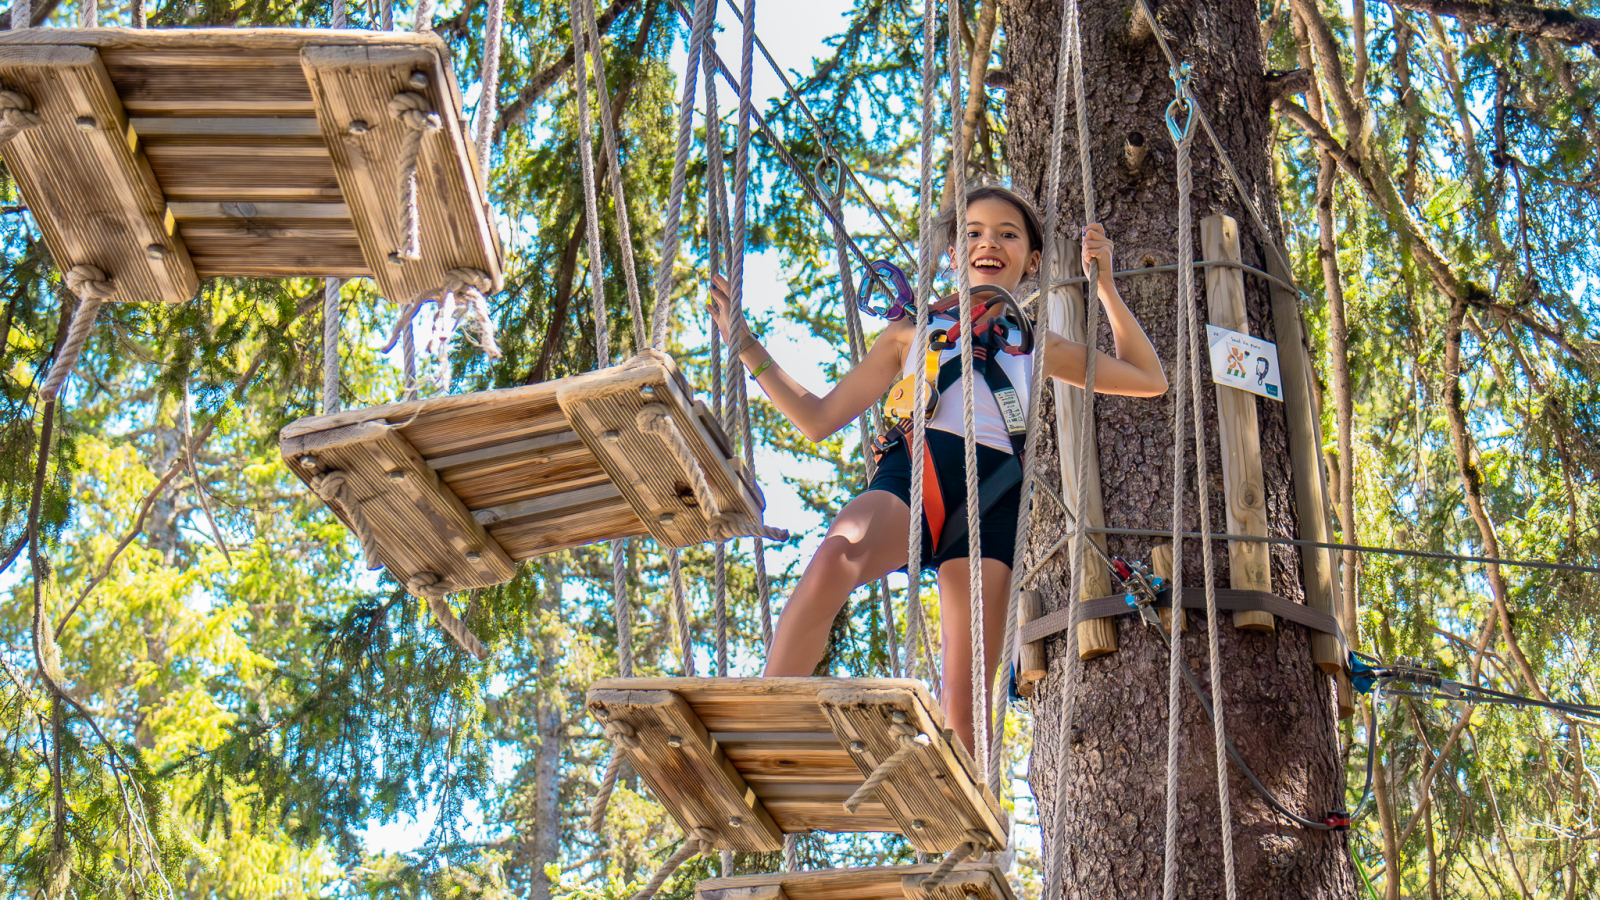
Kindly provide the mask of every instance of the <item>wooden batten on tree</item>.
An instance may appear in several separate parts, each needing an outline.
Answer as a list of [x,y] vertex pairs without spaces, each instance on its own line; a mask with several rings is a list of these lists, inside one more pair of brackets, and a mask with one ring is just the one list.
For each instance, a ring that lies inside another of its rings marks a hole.
[[[0,32],[0,86],[24,98],[39,120],[0,148],[58,266],[94,265],[109,275],[118,301],[190,301],[204,277],[372,276],[383,296],[402,303],[445,286],[452,270],[469,269],[498,291],[502,280],[502,252],[490,218],[486,192],[460,115],[461,103],[443,40],[434,34],[311,29],[29,29]],[[392,106],[401,95],[426,120],[417,160],[419,256],[399,262],[389,258],[406,243],[408,216],[402,208],[403,148],[412,126]]]
[[[1248,392],[1222,384],[1216,385],[1218,430],[1222,457],[1227,532],[1260,537],[1267,537],[1267,518],[1256,397]],[[1210,324],[1245,334],[1250,333],[1241,269],[1215,266],[1206,268],[1206,292]],[[1241,590],[1271,591],[1269,546],[1261,542],[1229,541],[1230,587]],[[1204,260],[1236,262],[1241,260],[1238,224],[1232,217],[1219,215],[1203,218],[1200,227]],[[1234,612],[1234,626],[1245,630],[1269,632],[1275,629],[1273,615],[1257,611]]]
[[[1078,423],[1084,398],[1081,391],[1053,380],[1063,497],[1068,506],[1076,506],[1081,478],[1088,478],[1087,510],[1073,510],[1073,515],[1085,515],[1090,527],[1103,527],[1105,523],[1092,405],[1089,416],[1087,472],[1079,473]],[[1087,342],[1084,292],[1075,285],[1048,292],[1047,311],[1050,329],[1071,340]],[[1118,650],[1117,628],[1114,619],[1081,619],[1078,629],[1079,653],[1082,659],[1089,660]],[[1071,561],[1072,566],[1084,565],[1083,597],[1090,598],[1111,594],[1110,575],[1094,553],[1086,548],[1085,559]],[[1082,271],[1081,248],[1077,242],[1051,238],[1057,241],[1054,258],[1062,261],[1058,271],[1066,278]],[[1106,545],[1104,535],[1091,535],[1090,540],[1096,541],[1104,549]]]
[[1043,617],[1042,600],[1037,590],[1024,590],[1019,593],[1019,622],[1016,673],[1017,693],[1024,698],[1031,698],[1037,688],[1037,683],[1048,676],[1048,663],[1043,640],[1023,641],[1020,637],[1029,624]]
[[922,881],[936,869],[934,865],[868,867],[787,872],[707,879],[696,884],[694,900],[1015,900],[1004,874],[994,865],[975,863],[958,864],[945,883],[931,889],[922,888]]
[[[553,550],[646,533],[668,548],[768,531],[760,523],[765,500],[715,420],[666,355],[647,350],[622,365],[537,385],[422,400],[299,419],[280,433],[280,450],[290,470],[312,487],[359,536],[366,532],[375,546],[366,547],[402,585],[419,576],[432,576],[436,588],[453,591],[502,583],[514,576],[514,564]],[[343,490],[329,490],[329,475],[338,473]]]
[[[907,680],[815,678],[619,678],[598,682],[589,690],[587,708],[687,834],[698,827],[715,833],[717,847],[765,853],[781,849],[784,834],[882,832],[901,834],[920,851],[942,855],[968,839],[972,830],[986,835],[992,850],[1005,849],[1008,830],[1004,809],[979,780],[969,755],[945,724],[942,710],[920,682]],[[883,762],[908,746],[899,763],[888,768],[876,788],[852,799]]]

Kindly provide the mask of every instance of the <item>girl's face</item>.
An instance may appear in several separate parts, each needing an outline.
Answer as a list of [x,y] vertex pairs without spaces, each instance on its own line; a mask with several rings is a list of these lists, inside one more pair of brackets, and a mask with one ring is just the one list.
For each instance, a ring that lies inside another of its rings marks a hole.
[[[1040,252],[1031,246],[1022,212],[1011,203],[997,197],[987,197],[968,205],[966,234],[968,242],[970,284],[975,285],[995,285],[1015,294],[1023,278],[1036,272],[1040,258]],[[956,261],[956,252],[953,246],[950,253],[952,268]]]

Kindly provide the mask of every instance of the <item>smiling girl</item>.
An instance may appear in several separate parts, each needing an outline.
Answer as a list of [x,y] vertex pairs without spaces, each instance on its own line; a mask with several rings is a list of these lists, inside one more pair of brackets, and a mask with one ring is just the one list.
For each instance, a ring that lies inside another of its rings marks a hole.
[[[853,590],[907,564],[912,468],[908,443],[890,433],[869,487],[839,511],[783,610],[764,670],[767,676],[811,676],[823,653],[832,621]],[[1018,334],[999,319],[1005,306],[995,303],[973,327],[984,375],[974,375],[979,478],[989,485],[1005,485],[1014,466],[1017,480],[1002,490],[980,490],[984,640],[991,681],[1000,656],[1020,497],[1019,426],[1026,421],[1032,357],[999,352]],[[951,396],[939,401],[928,419],[924,487],[923,534],[923,568],[937,569],[943,641],[943,696],[948,723],[972,750],[970,610],[963,431],[959,381],[947,385],[960,350],[951,347],[939,354],[940,382]],[[771,401],[810,440],[820,442],[848,424],[926,360],[927,341],[917,342],[915,319],[909,315],[889,323],[860,363],[820,397],[797,383],[752,336],[742,317],[731,317],[726,282],[716,277],[711,288],[711,309],[720,331]],[[996,286],[1014,295],[1025,278],[1037,274],[1042,238],[1037,214],[1026,200],[1001,186],[984,186],[968,191],[966,234],[971,287]],[[1116,357],[1097,351],[1096,392],[1145,397],[1162,395],[1168,386],[1155,350],[1117,291],[1112,274],[1112,245],[1099,224],[1089,224],[1082,234],[1082,257],[1086,272],[1091,261],[1099,261],[1098,293],[1114,336]],[[1045,375],[1082,387],[1088,346],[1039,328]],[[944,213],[934,234],[945,240],[953,267],[957,234],[953,211]],[[940,509],[956,514],[941,522]]]

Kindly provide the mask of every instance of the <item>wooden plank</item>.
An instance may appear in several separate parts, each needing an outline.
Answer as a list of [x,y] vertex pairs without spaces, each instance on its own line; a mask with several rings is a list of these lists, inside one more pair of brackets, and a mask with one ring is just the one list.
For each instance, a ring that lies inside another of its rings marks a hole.
[[[1270,286],[1274,325],[1283,377],[1284,401],[1300,538],[1317,542],[1329,542],[1328,511],[1319,428],[1319,418],[1313,404],[1310,383],[1312,371],[1297,298],[1291,290],[1275,283]],[[1339,581],[1335,576],[1334,551],[1302,546],[1300,557],[1306,604],[1315,609],[1339,617]],[[1347,655],[1334,636],[1312,633],[1312,659],[1326,673],[1344,676]],[[1269,254],[1268,272],[1286,281],[1290,278],[1275,254]],[[1287,250],[1279,245],[1286,259]]]
[[682,547],[718,538],[722,533],[710,510],[702,509],[691,490],[689,478],[660,436],[638,429],[635,416],[649,403],[664,406],[691,447],[725,519],[760,522],[762,505],[728,463],[700,417],[693,414],[693,400],[682,392],[671,357],[649,350],[618,366],[565,380],[556,396],[570,424],[623,493],[654,538],[666,547]]
[[[1222,456],[1227,530],[1231,533],[1265,537],[1267,533],[1265,490],[1255,395],[1236,388],[1217,384],[1217,421]],[[1231,267],[1206,268],[1206,290],[1210,324],[1249,335],[1242,270]],[[1230,585],[1236,589],[1271,591],[1269,546],[1261,542],[1229,541]],[[1205,260],[1241,261],[1238,225],[1232,217],[1217,215],[1201,220],[1202,247]],[[1235,627],[1246,630],[1268,632],[1275,629],[1273,616],[1264,612],[1244,611],[1233,614]]]
[[[1063,496],[1066,503],[1075,507],[1079,493],[1079,474],[1078,424],[1083,402],[1082,392],[1058,380],[1053,381]],[[1047,313],[1050,329],[1071,340],[1087,343],[1086,332],[1087,324],[1082,290],[1075,285],[1049,292]],[[1079,622],[1079,658],[1086,660],[1112,653],[1119,649],[1115,619],[1092,619]],[[1097,443],[1091,439],[1088,451],[1088,509],[1081,512],[1074,509],[1074,515],[1086,515],[1091,527],[1105,527]],[[1111,591],[1110,578],[1104,566],[1093,560],[1086,548],[1085,559],[1073,561],[1073,565],[1086,565],[1083,589],[1085,598],[1108,595]],[[1054,238],[1057,242],[1054,258],[1062,261],[1061,272],[1070,276],[1081,271],[1081,247],[1077,242]],[[1105,549],[1106,541],[1102,534],[1090,537]],[[1091,406],[1089,434],[1094,435],[1094,420]]]
[[520,561],[547,553],[618,538],[642,535],[647,533],[630,506],[619,497],[589,506],[574,506],[552,515],[535,519],[522,519],[488,526],[488,531],[515,560]]
[[609,482],[574,491],[565,491],[543,497],[506,504],[502,506],[473,512],[474,518],[485,525],[527,518],[620,497],[621,493],[616,486]]
[[[174,233],[159,184],[149,163],[128,131],[128,118],[98,53],[89,46],[11,46],[0,53],[0,82],[31,99],[44,124],[19,134],[0,150],[57,263],[64,270],[81,263],[99,267],[117,284],[113,301],[184,302],[194,297],[199,281],[183,239]],[[28,34],[49,29],[25,29]]]
[[877,797],[891,812],[905,837],[920,851],[943,854],[965,840],[967,829],[983,831],[991,837],[994,849],[1004,849],[1008,835],[1003,809],[978,780],[965,751],[942,724],[916,693],[902,689],[874,687],[869,683],[860,682],[819,691],[819,701],[840,743],[852,749],[852,754],[864,779],[883,761],[900,748],[899,741],[889,728],[898,717],[932,740],[930,744],[892,772],[878,789]]
[[0,53],[16,45],[78,45],[102,48],[107,51],[170,52],[183,53],[197,51],[216,53],[238,50],[255,53],[277,50],[297,53],[306,46],[350,45],[438,47],[442,42],[436,34],[347,29],[258,28],[227,28],[136,29],[132,28],[64,29],[39,28],[0,32]]
[[148,154],[151,166],[169,201],[189,202],[265,201],[302,203],[339,202],[342,196],[338,178],[329,156],[277,157],[268,148],[253,158],[234,153],[214,154],[198,149],[186,153],[170,154],[162,147],[153,147]]
[[180,223],[193,220],[263,220],[268,221],[289,220],[334,221],[348,222],[350,217],[347,205],[343,203],[261,203],[239,202],[202,202],[188,201],[167,204],[171,215]]
[[[474,154],[451,89],[443,42],[436,39],[434,46],[377,47],[356,42],[346,46],[308,47],[301,53],[302,66],[316,102],[318,120],[382,295],[401,303],[445,284],[447,270],[464,266],[487,272],[496,291],[502,287],[502,252],[490,218],[487,197],[470,159]],[[418,172],[422,259],[397,265],[386,262],[403,241],[402,217],[398,202],[401,150],[408,128],[387,111],[391,98],[406,91],[423,94],[444,125],[438,132],[424,138]],[[359,134],[350,133],[352,121],[367,125]],[[413,83],[413,75],[422,77],[426,84]]]
[[687,703],[673,691],[590,689],[586,705],[600,723],[630,727],[636,745],[627,751],[636,771],[642,775],[684,829],[706,828],[717,834],[719,847],[750,852],[772,852],[782,849],[783,836],[776,823]]
[[436,457],[429,460],[429,465],[442,474],[451,469],[464,466],[477,466],[485,463],[498,462],[509,457],[521,457],[526,454],[553,450],[557,448],[581,443],[576,433],[568,429],[554,433],[494,445],[460,453]]
[[919,883],[937,868],[934,864],[798,871],[707,879],[696,884],[694,900],[755,900],[759,898],[780,897],[790,900],[910,900],[967,900],[969,893],[980,900],[1015,900],[1010,886],[997,866],[985,863],[964,863],[957,866],[944,886],[931,893],[922,891]]
[[[431,574],[450,591],[504,583],[516,573],[512,560],[446,487],[395,427],[377,420],[331,429],[321,436],[314,434],[280,440],[280,449],[290,470],[309,484],[314,474],[341,470],[355,499],[378,541],[377,554],[391,574],[402,584],[418,574]],[[348,525],[350,513],[337,503],[328,504]]]
[[1016,675],[1018,693],[1025,698],[1032,697],[1039,682],[1048,675],[1048,662],[1043,641],[1022,642],[1020,638],[1022,628],[1043,615],[1042,601],[1038,592],[1034,590],[1025,590],[1020,592],[1019,624]]

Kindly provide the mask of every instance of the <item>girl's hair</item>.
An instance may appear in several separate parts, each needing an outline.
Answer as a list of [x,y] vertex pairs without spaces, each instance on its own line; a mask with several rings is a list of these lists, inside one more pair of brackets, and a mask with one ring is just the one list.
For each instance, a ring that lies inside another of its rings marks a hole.
[[[1021,214],[1030,244],[1030,250],[1039,251],[1043,248],[1042,228],[1039,214],[1031,203],[1015,192],[999,184],[985,184],[980,186],[969,188],[967,194],[967,206],[986,199],[997,199],[1013,205]],[[957,232],[956,209],[953,204],[941,212],[935,223],[934,234],[945,241],[944,247],[954,246]]]

